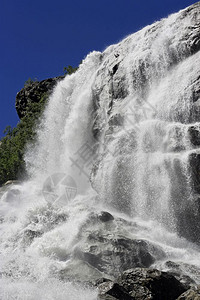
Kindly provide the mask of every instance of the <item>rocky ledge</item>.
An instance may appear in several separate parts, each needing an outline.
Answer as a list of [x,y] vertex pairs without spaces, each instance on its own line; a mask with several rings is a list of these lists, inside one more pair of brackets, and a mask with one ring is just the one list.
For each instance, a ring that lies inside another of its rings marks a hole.
[[149,300],[187,300],[200,299],[200,292],[199,287],[193,287],[186,291],[187,288],[180,282],[171,274],[167,272],[163,272],[156,269],[139,268],[131,269],[124,272],[120,275],[116,281],[112,281],[104,278],[101,279],[96,282],[99,292],[98,300],[133,300],[137,299],[144,300],[148,299]]
[[60,77],[51,78],[40,81],[31,81],[33,80],[28,81],[22,89],[17,93],[15,105],[17,113],[20,119],[25,116],[27,109],[28,104],[32,102],[40,102],[41,98],[44,96],[48,97],[52,91],[57,82],[64,78],[64,76],[58,76]]

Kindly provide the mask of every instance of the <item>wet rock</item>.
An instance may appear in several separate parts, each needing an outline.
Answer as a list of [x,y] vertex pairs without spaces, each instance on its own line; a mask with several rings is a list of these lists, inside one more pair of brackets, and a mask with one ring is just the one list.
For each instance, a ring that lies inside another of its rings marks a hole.
[[195,152],[194,152],[190,154],[189,161],[190,170],[192,178],[192,182],[191,182],[196,193],[200,194],[200,175],[199,177],[200,171],[200,154]]
[[194,284],[195,286],[195,281],[190,277],[196,278],[198,282],[200,279],[200,269],[197,267],[196,266],[180,262],[167,261],[165,264],[165,269],[167,269],[166,271],[171,274],[183,284],[186,290],[190,289]]
[[133,300],[134,298],[130,296],[124,288],[118,284],[111,281],[110,281],[102,283],[98,286],[99,294],[98,300],[113,300],[118,299],[129,300]]
[[[177,232],[182,236],[193,242],[200,244],[200,238],[199,234],[200,230],[200,177],[200,155],[196,151],[189,153],[188,164],[188,173],[184,172],[184,170],[176,166],[176,175],[173,179],[174,181],[172,186],[173,198],[177,201],[174,201],[173,206],[176,218],[177,228]],[[191,198],[191,190],[193,194]],[[192,201],[188,201],[189,198]],[[182,176],[185,174],[185,177]]]
[[82,228],[77,238],[77,243],[74,248],[73,259],[81,261],[86,263],[104,274],[113,278],[116,278],[120,273],[129,268],[140,267],[148,267],[157,260],[165,257],[164,251],[158,246],[145,240],[131,238],[128,233],[130,229],[133,233],[135,224],[130,222],[130,224],[121,218],[113,218],[110,214],[106,213],[104,217],[112,219],[109,221],[99,222],[99,213],[96,218],[95,215],[91,215],[89,219]]
[[111,282],[113,281],[107,278],[100,278],[96,280],[94,284],[94,286],[98,286],[103,283],[107,282]]
[[186,290],[182,284],[173,276],[165,272],[160,271],[155,269],[147,269],[138,268],[132,269],[126,271],[117,279],[117,283],[125,289],[133,299],[145,299],[166,300],[174,300],[182,293]]
[[99,220],[103,222],[106,222],[114,220],[114,218],[110,213],[103,211],[98,215]]
[[200,298],[200,286],[195,286],[197,287],[194,287],[190,289],[184,293],[180,295],[177,299],[178,300],[199,300]]
[[200,144],[200,130],[199,125],[197,126],[193,126],[189,127],[189,128],[188,132],[189,130],[190,139],[191,143],[195,146],[199,146]]
[[[83,249],[77,248],[73,255],[77,259],[85,261],[92,266],[100,271],[106,274],[116,276],[120,272],[130,267],[149,267],[155,260],[151,253],[150,249],[152,246],[151,244],[145,241],[137,240],[131,240],[126,238],[120,239],[115,239],[111,240],[108,238],[104,237],[104,245],[93,245],[89,247]],[[156,246],[154,250],[156,251]]]
[[130,299],[151,300],[174,300],[178,298],[182,293],[186,291],[185,287],[173,276],[166,272],[162,272],[156,269],[149,269],[138,268],[127,270],[120,275],[116,281],[109,281],[98,284],[99,294],[99,299],[106,300],[111,299],[115,300],[116,299],[122,300],[123,299],[132,300]]

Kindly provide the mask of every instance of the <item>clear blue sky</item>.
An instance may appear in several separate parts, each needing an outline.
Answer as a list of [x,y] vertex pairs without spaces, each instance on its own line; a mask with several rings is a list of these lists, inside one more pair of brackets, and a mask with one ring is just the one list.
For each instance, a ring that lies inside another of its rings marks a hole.
[[58,76],[63,74],[63,67],[69,65],[77,66],[82,59],[91,51],[96,50],[102,51],[108,46],[119,41],[127,35],[134,32],[151,23],[169,15],[196,2],[191,0],[91,0],[0,0],[0,37],[1,41],[0,54],[0,134],[2,137],[4,128],[8,125],[14,126],[18,123],[18,119],[15,109],[15,98],[16,94],[23,86],[25,81],[29,78],[41,80],[46,78]]

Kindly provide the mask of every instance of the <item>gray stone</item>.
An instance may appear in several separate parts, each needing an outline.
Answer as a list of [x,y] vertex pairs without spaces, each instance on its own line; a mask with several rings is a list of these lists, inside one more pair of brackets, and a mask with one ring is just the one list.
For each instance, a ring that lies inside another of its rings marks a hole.
[[103,221],[101,222],[106,222],[114,220],[114,218],[110,213],[103,211],[98,215],[99,220]]
[[155,269],[147,269],[138,268],[132,269],[126,271],[117,279],[117,283],[121,286],[123,286],[126,291],[128,291],[129,295],[133,297],[133,299],[141,299],[168,300],[174,300],[182,293],[186,290],[182,284],[172,275],[168,274],[167,272],[163,272]]
[[129,268],[140,267],[148,267],[157,260],[165,257],[164,251],[158,246],[145,240],[130,238],[128,231],[132,231],[136,230],[134,222],[127,223],[127,221],[121,218],[115,218],[105,222],[99,221],[99,214],[91,214],[88,219],[82,227],[77,238],[77,244],[74,249],[73,256],[74,259],[80,261],[85,262],[93,268],[112,278],[116,278],[120,273]]
[[127,270],[121,274],[117,280],[113,282],[109,281],[98,284],[99,294],[99,299],[106,300],[112,299],[113,300],[117,299],[122,300],[138,300],[136,299],[145,300],[176,300],[179,295],[186,291],[185,287],[172,275],[166,272],[162,272],[156,269],[151,269],[138,268]]
[[99,296],[98,298],[102,300],[113,300],[118,299],[129,300],[133,300],[134,298],[130,296],[124,288],[118,284],[111,281],[110,281],[102,283],[98,286],[99,292]]
[[195,286],[179,296],[177,299],[178,300],[200,300],[200,286]]

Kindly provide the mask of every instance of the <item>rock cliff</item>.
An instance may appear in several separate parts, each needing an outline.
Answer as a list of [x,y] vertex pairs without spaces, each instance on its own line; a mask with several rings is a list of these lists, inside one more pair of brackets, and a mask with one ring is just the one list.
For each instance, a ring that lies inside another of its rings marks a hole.
[[35,103],[41,102],[41,98],[45,96],[47,98],[50,94],[57,83],[59,81],[65,77],[63,76],[58,76],[60,77],[51,78],[40,81],[31,81],[33,80],[27,81],[27,82],[23,88],[17,93],[16,98],[16,102],[15,104],[16,110],[20,119],[25,116],[27,110],[27,106],[31,103],[37,102]]
[[[148,218],[158,212],[156,218],[161,220],[168,226],[175,226],[179,234],[195,242],[200,243],[199,233],[200,229],[200,196],[199,142],[200,102],[200,70],[199,66],[200,56],[200,2],[197,3],[167,18],[155,23],[128,37],[118,44],[108,47],[101,57],[102,63],[98,71],[92,87],[94,108],[93,136],[101,145],[101,155],[93,171],[93,185],[103,197],[109,197],[110,205],[118,209],[133,215],[140,210],[141,215]],[[160,200],[167,203],[166,211],[158,210]],[[154,179],[159,181],[157,188]],[[154,178],[149,175],[154,174]]]

